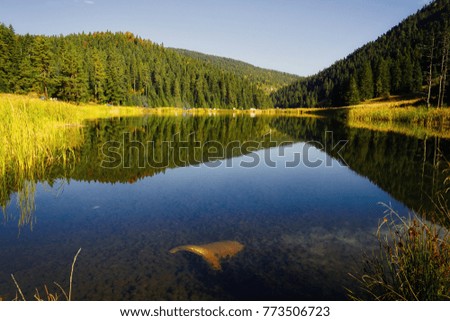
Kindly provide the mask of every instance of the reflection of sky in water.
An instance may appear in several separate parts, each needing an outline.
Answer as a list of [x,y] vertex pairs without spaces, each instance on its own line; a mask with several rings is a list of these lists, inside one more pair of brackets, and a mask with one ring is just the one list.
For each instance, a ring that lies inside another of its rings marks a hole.
[[[286,148],[284,157],[278,156],[278,148],[271,149],[271,159],[277,162],[275,169],[261,163],[253,169],[239,166],[241,161],[251,162],[255,156],[243,156],[227,161],[233,165],[227,168],[225,160],[219,167],[212,168],[205,164],[192,167],[171,169],[162,174],[140,180],[133,184],[103,184],[71,181],[65,184],[57,197],[55,189],[40,185],[36,197],[36,223],[32,232],[26,227],[22,229],[18,238],[17,225],[9,222],[0,228],[0,240],[3,245],[3,257],[0,263],[0,290],[8,295],[15,291],[9,276],[12,272],[28,291],[45,283],[50,284],[54,281],[67,282],[72,257],[79,247],[83,248],[77,266],[75,277],[75,299],[341,299],[349,281],[347,275],[364,249],[368,250],[373,241],[371,236],[384,209],[377,202],[393,202],[394,207],[405,215],[406,209],[373,184],[333,160],[331,167],[308,168],[303,163],[293,168],[285,168],[285,160],[293,160],[293,152],[302,152],[304,143],[299,143]],[[245,249],[223,265],[223,272],[212,271],[200,258],[189,254],[169,254],[168,250],[174,246],[190,243],[207,243],[221,240],[236,240],[245,245]],[[326,155],[314,148],[310,148],[309,160],[324,159]],[[262,159],[265,151],[259,151],[255,153]],[[9,212],[15,211],[14,206],[10,206]]]

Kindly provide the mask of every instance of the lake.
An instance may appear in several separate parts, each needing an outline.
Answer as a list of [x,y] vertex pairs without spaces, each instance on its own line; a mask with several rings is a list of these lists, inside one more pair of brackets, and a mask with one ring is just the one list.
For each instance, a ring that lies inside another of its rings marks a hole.
[[[3,223],[0,227],[0,297],[12,299],[17,291],[10,275],[13,273],[27,297],[32,298],[35,289],[58,282],[67,289],[72,260],[78,249],[83,248],[75,265],[73,297],[77,300],[346,300],[345,287],[354,287],[355,283],[349,275],[361,266],[363,253],[369,253],[377,247],[375,232],[387,205],[406,216],[413,210],[431,211],[436,195],[444,190],[443,164],[450,159],[450,141],[433,137],[419,139],[388,132],[380,132],[348,127],[331,117],[246,116],[229,114],[205,117],[185,115],[106,119],[91,122],[79,130],[83,143],[70,151],[68,159],[52,161],[31,180],[19,184],[16,172],[3,177],[1,199],[4,210]],[[172,248],[188,244],[205,244],[228,240],[244,245],[241,251],[220,261],[220,269],[216,269],[199,255],[187,252],[169,253]]]

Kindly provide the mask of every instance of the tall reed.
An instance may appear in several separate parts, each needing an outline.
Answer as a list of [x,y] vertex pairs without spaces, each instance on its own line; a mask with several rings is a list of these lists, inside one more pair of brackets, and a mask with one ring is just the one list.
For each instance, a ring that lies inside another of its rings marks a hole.
[[45,173],[49,166],[56,162],[64,166],[72,161],[74,156],[73,151],[84,142],[83,129],[83,122],[91,119],[121,116],[139,116],[143,114],[142,108],[119,107],[113,107],[93,105],[76,105],[55,101],[44,101],[26,96],[0,94],[0,163],[0,204],[4,209],[9,201],[11,191],[18,192],[17,199],[21,214],[19,225],[32,224],[31,214],[34,208],[34,203],[33,199],[36,182],[45,177]]
[[349,298],[356,300],[364,299],[385,300],[450,300],[450,234],[448,229],[422,219],[416,215],[409,218],[400,217],[391,207],[387,207],[386,215],[379,225],[377,232],[379,248],[375,256],[366,258],[362,272],[351,276],[358,281],[359,290],[348,290]]

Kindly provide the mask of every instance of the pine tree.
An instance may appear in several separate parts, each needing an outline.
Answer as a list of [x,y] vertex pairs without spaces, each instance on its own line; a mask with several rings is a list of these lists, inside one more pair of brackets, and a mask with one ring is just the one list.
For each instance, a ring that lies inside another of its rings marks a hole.
[[402,61],[403,59],[401,66],[402,71],[401,76],[402,74],[400,90],[403,93],[408,93],[413,91],[414,84],[413,79],[413,65],[411,61],[410,57],[407,53],[403,58]]
[[107,60],[107,66],[106,73],[107,77],[106,82],[106,87],[105,94],[107,101],[117,105],[121,105],[125,100],[126,89],[125,78],[125,63],[123,58],[117,51],[113,49],[109,49]]
[[390,86],[392,93],[397,94],[400,92],[402,83],[402,73],[400,65],[400,61],[398,59],[394,59],[396,60],[391,61],[390,72],[390,79],[391,83]]
[[48,98],[49,94],[49,86],[52,80],[51,63],[53,56],[49,43],[49,39],[41,36],[37,36],[34,41],[33,45],[31,49],[31,54],[30,58],[36,75],[36,80],[33,86],[33,90],[41,94]]
[[62,61],[60,82],[58,95],[63,99],[76,102],[86,101],[88,96],[87,75],[83,68],[83,61],[81,53],[77,51],[75,46],[69,42],[63,47],[62,54]]
[[105,97],[106,79],[107,77],[105,68],[106,60],[106,55],[102,52],[95,48],[92,53],[92,68],[91,81],[93,89],[93,95],[96,102],[105,102]]
[[348,85],[345,97],[345,103],[348,105],[354,105],[359,103],[360,101],[359,91],[358,88],[356,78],[353,76],[351,76],[348,82]]
[[389,69],[388,62],[382,58],[381,58],[378,65],[377,77],[376,86],[376,95],[379,97],[388,97],[390,93],[390,88]]
[[374,89],[373,74],[370,62],[366,61],[363,66],[361,70],[360,81],[359,91],[361,100],[365,100],[373,98],[374,94]]
[[33,85],[36,81],[36,74],[35,70],[32,65],[31,58],[29,54],[25,54],[21,59],[18,68],[18,77],[16,83],[15,81],[15,86],[14,91],[20,94],[24,94],[29,92],[33,89]]
[[421,67],[419,62],[417,60],[413,68],[413,81],[411,91],[415,93],[417,93],[421,92],[423,83],[423,75]]
[[14,67],[13,62],[13,56],[15,45],[15,36],[13,28],[11,27],[8,28],[2,24],[0,24],[0,91],[5,92],[9,92],[11,85],[10,81],[11,79]]

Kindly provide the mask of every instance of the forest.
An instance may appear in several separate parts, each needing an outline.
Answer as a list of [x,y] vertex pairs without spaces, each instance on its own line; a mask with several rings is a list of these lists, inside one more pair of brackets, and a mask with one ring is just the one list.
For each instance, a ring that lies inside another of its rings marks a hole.
[[171,49],[141,38],[129,32],[120,33],[104,32],[74,34],[63,36],[18,35],[12,27],[0,24],[0,92],[24,94],[35,93],[46,99],[57,99],[74,102],[92,102],[100,104],[158,107],[169,106],[189,108],[198,107],[232,109],[267,108],[322,107],[352,105],[373,98],[394,95],[412,95],[421,97],[427,106],[443,106],[449,103],[448,59],[450,46],[450,0],[436,0],[402,22],[375,41],[369,43],[315,75],[306,78],[256,67],[243,62],[181,49]]
[[450,101],[448,93],[448,61],[450,42],[450,0],[437,0],[426,6],[415,14],[409,17],[375,41],[369,43],[354,52],[344,59],[338,61],[328,68],[310,77],[300,80],[280,89],[272,95],[275,107],[319,107],[353,105],[365,100],[377,97],[387,97],[391,95],[418,95],[424,98],[428,106],[442,106]]
[[251,81],[255,83],[267,93],[269,94],[276,90],[288,85],[302,78],[299,76],[283,72],[257,67],[247,63],[234,59],[205,54],[198,52],[175,48],[176,51],[184,55],[197,59],[197,60],[209,62],[217,66],[226,71],[231,72],[238,76],[247,78]]
[[78,103],[87,102],[115,105],[129,105],[149,107],[160,106],[226,108],[240,108],[245,109],[271,107],[272,103],[269,96],[255,83],[242,76],[222,69],[206,61],[200,61],[136,36],[129,32],[121,33],[106,32],[73,34],[65,36],[49,36],[17,35],[12,27],[0,24],[0,92],[25,94],[35,93],[46,99],[54,98]]

